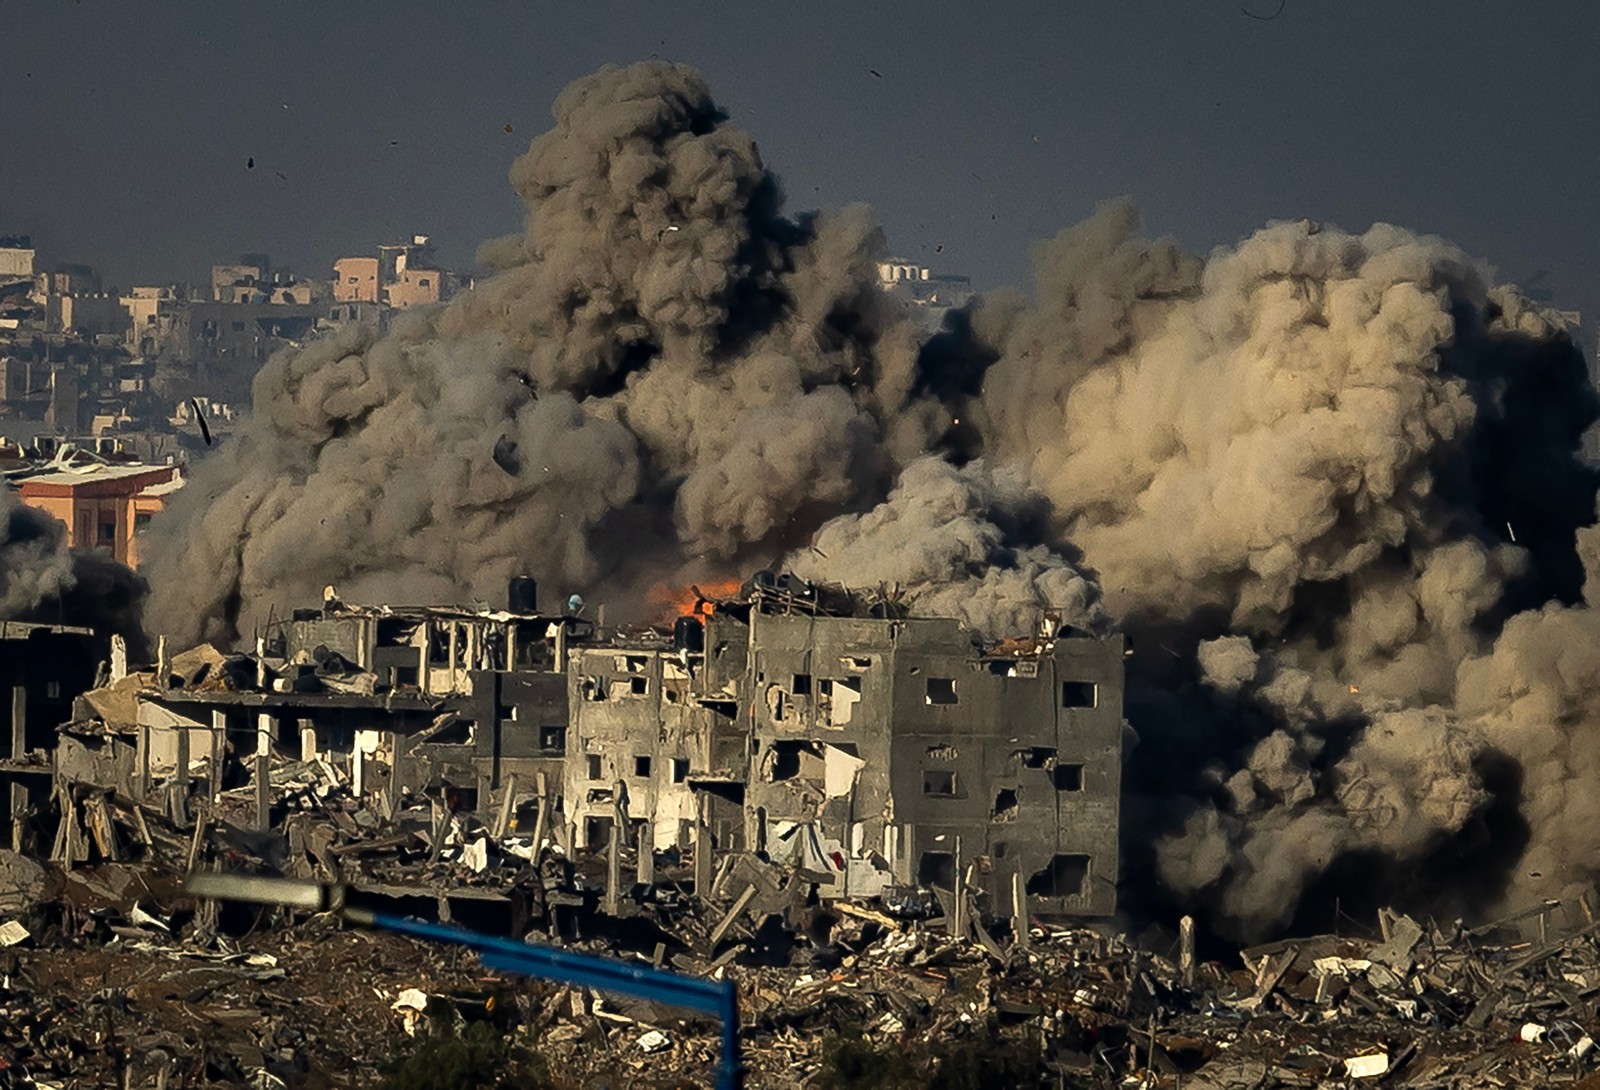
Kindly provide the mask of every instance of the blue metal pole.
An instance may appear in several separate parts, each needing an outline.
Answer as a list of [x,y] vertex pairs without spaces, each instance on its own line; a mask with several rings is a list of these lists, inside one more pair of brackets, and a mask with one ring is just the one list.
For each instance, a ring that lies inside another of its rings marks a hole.
[[298,907],[309,911],[337,913],[353,923],[380,928],[423,939],[464,945],[477,951],[485,965],[503,971],[560,981],[678,1006],[718,1017],[722,1027],[721,1059],[717,1074],[716,1090],[741,1090],[743,1082],[736,989],[731,981],[714,982],[611,959],[493,936],[446,924],[428,922],[347,904],[345,887],[270,876],[212,873],[189,874],[184,885],[192,895]]
[[425,939],[464,945],[477,950],[484,964],[495,969],[618,993],[695,1010],[718,1018],[722,1028],[722,1048],[717,1080],[717,1090],[741,1090],[742,1071],[736,989],[731,981],[707,981],[670,972],[562,949],[529,944],[448,925],[347,907],[345,913],[352,921]]

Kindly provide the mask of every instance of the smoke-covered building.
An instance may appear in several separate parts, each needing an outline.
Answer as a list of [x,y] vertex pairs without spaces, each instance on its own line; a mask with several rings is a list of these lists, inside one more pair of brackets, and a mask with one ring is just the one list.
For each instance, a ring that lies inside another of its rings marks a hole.
[[254,377],[263,362],[276,350],[309,337],[325,310],[320,304],[237,303],[197,302],[184,307],[175,315],[171,334],[178,356],[183,359],[194,388],[220,400],[247,401]]
[[1122,641],[1044,632],[1002,644],[1007,653],[986,652],[955,620],[833,613],[796,580],[756,587],[749,601],[717,603],[677,625],[673,648],[600,644],[575,653],[570,671],[572,705],[565,790],[568,813],[590,848],[603,847],[612,821],[649,822],[656,848],[687,845],[698,818],[715,834],[719,849],[746,849],[810,872],[824,897],[872,897],[897,887],[971,885],[988,890],[993,904],[1011,904],[1013,882],[1023,886],[1041,912],[1109,914],[1115,902],[1121,746]]
[[3,696],[10,739],[0,758],[0,783],[5,786],[7,824],[10,834],[3,846],[18,849],[25,845],[25,830],[46,804],[51,780],[51,763],[36,754],[55,748],[57,726],[70,718],[73,700],[93,684],[97,668],[107,657],[108,641],[87,628],[55,624],[0,621],[0,692]]
[[616,844],[693,852],[697,881],[710,880],[712,860],[747,852],[803,874],[823,898],[870,898],[921,888],[983,891],[991,910],[1006,914],[1024,889],[1032,911],[1097,916],[1115,908],[1123,640],[1062,633],[1048,617],[1039,632],[986,647],[958,620],[904,617],[902,610],[762,573],[736,598],[701,602],[668,633],[648,628],[606,634],[579,616],[540,614],[531,580],[513,580],[505,610],[347,606],[335,597],[269,627],[254,656],[216,657],[206,678],[185,680],[159,669],[162,685],[138,693],[139,751],[157,762],[144,781],[188,766],[187,754],[210,753],[218,784],[225,754],[281,753],[340,765],[366,804],[387,819],[426,801],[504,829],[543,829],[569,850],[606,851]]

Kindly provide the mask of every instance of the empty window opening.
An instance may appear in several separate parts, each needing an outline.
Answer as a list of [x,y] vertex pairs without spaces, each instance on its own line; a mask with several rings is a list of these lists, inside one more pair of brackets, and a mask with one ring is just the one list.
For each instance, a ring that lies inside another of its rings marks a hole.
[[540,808],[538,798],[526,798],[517,800],[510,828],[512,832],[527,835],[531,834],[537,826]]
[[686,782],[690,769],[690,763],[688,759],[674,757],[671,761],[671,783],[680,784]]
[[772,744],[767,761],[769,783],[795,779],[805,772],[812,778],[821,779],[824,769],[821,746],[811,741],[780,741]]
[[789,697],[779,685],[771,684],[766,688],[765,699],[771,719],[775,722],[783,722],[785,718]]
[[930,888],[935,887],[953,891],[955,885],[956,865],[953,853],[928,851],[921,854],[917,872],[917,883],[921,886]]
[[861,699],[862,684],[860,677],[823,679],[818,683],[819,709],[827,714],[827,725],[834,727],[843,727],[852,721],[855,706]]
[[552,755],[564,755],[566,750],[567,730],[566,726],[545,726],[540,728],[539,737],[539,747],[542,752]]
[[1001,841],[997,841],[992,843],[991,854],[995,860],[1005,859],[1008,854],[1008,846],[1006,842]]
[[470,745],[474,742],[477,724],[474,720],[458,718],[437,733],[428,738],[424,744],[447,745]]
[[640,676],[634,676],[629,678],[629,693],[633,696],[644,696],[648,694],[648,679]]
[[953,705],[958,702],[955,679],[929,677],[926,682],[926,703],[930,705]]
[[609,804],[613,802],[613,790],[610,788],[591,788],[587,794],[587,801],[591,804]]
[[652,766],[652,761],[651,757],[642,755],[636,755],[633,760],[634,776],[644,778],[650,777]]
[[1059,854],[1054,856],[1048,866],[1029,877],[1025,891],[1032,896],[1073,897],[1082,895],[1090,872],[1090,856],[1082,854]]
[[857,670],[865,670],[870,669],[873,660],[869,657],[843,656],[840,660],[841,665],[848,669]]
[[597,781],[603,778],[602,760],[600,755],[596,754],[588,754],[586,758],[587,778],[591,781]]
[[1065,764],[1057,763],[1052,772],[1053,783],[1058,791],[1069,792],[1080,792],[1083,788],[1083,774],[1084,766],[1080,764]]
[[943,797],[956,797],[956,776],[954,771],[946,770],[925,770],[923,774],[923,793],[928,796]]
[[598,702],[607,700],[606,684],[603,678],[596,676],[589,676],[584,678],[583,687],[583,696],[586,701]]
[[681,693],[675,689],[664,689],[663,694],[665,701],[669,704],[676,705],[682,702]]
[[792,695],[797,696],[809,696],[811,692],[812,676],[808,674],[798,674],[793,674]]
[[1046,769],[1052,766],[1057,752],[1054,748],[1038,747],[1031,747],[1013,751],[1013,759],[1018,760],[1023,768],[1032,769]]
[[994,804],[992,815],[993,820],[1001,822],[1007,822],[1015,820],[1019,809],[1018,789],[1014,788],[1003,788],[998,791]]
[[647,657],[643,656],[623,656],[623,664],[625,671],[631,674],[641,673],[645,672],[647,665]]
[[613,822],[611,818],[601,817],[589,817],[584,820],[585,845],[592,850],[605,849],[609,844],[610,832]]
[[1062,685],[1062,706],[1066,708],[1097,708],[1097,683],[1084,681],[1064,681]]
[[954,745],[946,745],[930,746],[926,748],[926,756],[929,760],[940,761],[952,761],[958,758],[958,750]]

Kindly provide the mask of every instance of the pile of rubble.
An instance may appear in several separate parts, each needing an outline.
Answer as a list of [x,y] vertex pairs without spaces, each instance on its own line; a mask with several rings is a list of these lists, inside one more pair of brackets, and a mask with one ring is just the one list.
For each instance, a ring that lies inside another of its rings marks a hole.
[[[749,1087],[850,1086],[848,1064],[876,1052],[931,1087],[954,1057],[1003,1056],[1037,1086],[1231,1088],[1366,1085],[1440,1087],[1600,1086],[1594,1038],[1600,983],[1600,927],[1584,903],[1547,906],[1483,929],[1439,928],[1387,911],[1372,938],[1317,936],[1243,950],[1219,961],[1198,961],[1183,938],[1136,944],[1119,936],[1040,924],[1012,937],[974,917],[965,936],[948,934],[944,919],[910,920],[855,905],[803,909],[794,929],[778,927],[783,897],[752,882],[725,909],[688,903],[655,913],[659,927],[616,928],[582,907],[574,946],[737,983]],[[552,1086],[709,1085],[719,1046],[716,1026],[658,1005],[535,981],[497,977],[464,950],[343,928],[333,918],[192,901],[162,866],[111,864],[68,870],[0,851],[0,1086],[308,1086],[374,1084],[424,1036],[480,1021],[543,1062]],[[513,884],[542,886],[543,870],[525,862]],[[861,1075],[855,1086],[907,1085]]]

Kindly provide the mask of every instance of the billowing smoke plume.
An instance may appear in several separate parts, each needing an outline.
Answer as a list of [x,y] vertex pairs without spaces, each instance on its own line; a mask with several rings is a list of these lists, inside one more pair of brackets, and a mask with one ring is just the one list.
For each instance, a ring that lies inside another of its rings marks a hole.
[[[1135,853],[1151,837],[1156,868],[1168,889],[1201,901],[1241,934],[1287,922],[1306,887],[1348,859],[1436,864],[1471,842],[1488,855],[1527,835],[1532,871],[1509,878],[1513,899],[1555,893],[1568,816],[1587,831],[1581,806],[1528,802],[1513,822],[1492,819],[1497,798],[1521,805],[1506,768],[1520,768],[1525,794],[1541,766],[1554,794],[1579,781],[1573,763],[1518,736],[1530,706],[1582,701],[1582,683],[1556,668],[1519,709],[1511,676],[1537,646],[1531,614],[1505,619],[1524,604],[1576,599],[1585,575],[1574,546],[1576,528],[1594,520],[1597,478],[1572,457],[1597,408],[1582,359],[1555,321],[1489,281],[1487,271],[1448,243],[1383,225],[1357,236],[1307,223],[1278,223],[1203,261],[1139,236],[1132,208],[1116,203],[1040,249],[1036,303],[1000,298],[980,303],[938,352],[946,385],[966,392],[958,414],[979,421],[967,448],[1020,471],[1051,503],[1058,542],[1074,544],[1139,648],[1129,712],[1144,740],[1130,767]],[[1499,895],[1480,870],[1443,885],[1467,905]],[[1543,746],[1573,739],[1569,728],[1548,725]],[[1481,680],[1491,648],[1499,689]],[[951,377],[951,359],[980,374]]]
[[865,514],[842,516],[821,527],[811,547],[797,553],[789,566],[802,577],[895,593],[916,615],[958,618],[989,638],[1033,631],[1042,612],[1058,612],[1065,624],[1092,631],[1108,627],[1096,584],[1048,542],[1048,509],[1015,469],[992,470],[979,460],[959,468],[931,455],[910,463],[885,501]]
[[873,279],[883,240],[864,211],[785,218],[777,183],[691,70],[651,63],[580,79],[557,100],[554,124],[511,169],[528,211],[524,232],[483,247],[497,274],[442,309],[408,315],[385,337],[349,331],[273,359],[256,379],[254,415],[158,523],[156,630],[226,640],[267,613],[311,599],[330,581],[351,597],[393,600],[495,598],[511,573],[618,600],[650,581],[739,574],[784,560],[803,576],[894,592],[919,612],[959,616],[988,636],[1028,628],[1044,609],[1090,631],[1118,625],[1134,638],[1127,713],[1141,740],[1130,756],[1126,874],[1158,876],[1157,898],[1207,910],[1216,925],[1246,935],[1286,923],[1309,890],[1358,869],[1370,894],[1471,910],[1552,894],[1591,878],[1592,732],[1600,731],[1600,651],[1585,588],[1600,588],[1600,541],[1590,531],[1600,478],[1573,457],[1600,405],[1565,329],[1449,243],[1382,224],[1358,235],[1305,223],[1278,223],[1204,258],[1141,236],[1132,206],[1118,202],[1039,248],[1035,292],[982,298],[925,345]]
[[127,637],[136,660],[145,652],[140,612],[147,589],[144,581],[127,567],[101,555],[68,550],[66,526],[47,513],[22,503],[10,490],[0,486],[0,619],[79,625]]
[[182,638],[228,638],[269,610],[315,597],[324,584],[382,599],[496,597],[511,574],[529,572],[551,587],[615,588],[693,568],[734,572],[804,541],[823,519],[879,498],[899,458],[925,449],[941,411],[932,398],[915,396],[915,332],[876,291],[873,264],[884,242],[862,208],[790,221],[781,215],[781,195],[748,136],[727,125],[698,74],[680,66],[656,63],[603,71],[571,85],[555,103],[556,125],[512,165],[511,181],[529,208],[525,233],[483,248],[499,273],[438,311],[409,315],[386,337],[349,332],[272,360],[255,381],[253,419],[178,499],[151,569],[159,589],[152,626]]
[[0,619],[15,619],[31,611],[47,599],[55,598],[73,582],[72,559],[65,545],[66,529],[62,523],[45,513],[22,503],[9,488],[0,487]]

